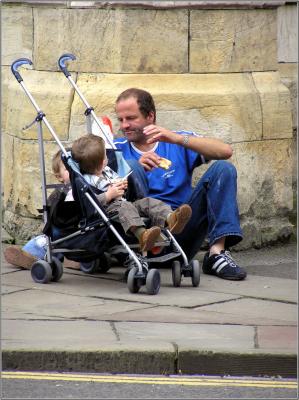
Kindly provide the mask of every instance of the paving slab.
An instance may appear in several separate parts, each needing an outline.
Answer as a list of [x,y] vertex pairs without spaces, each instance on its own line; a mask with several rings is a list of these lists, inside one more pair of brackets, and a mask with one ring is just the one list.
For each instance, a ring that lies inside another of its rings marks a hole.
[[124,277],[125,268],[115,266],[106,274],[87,275],[75,269],[65,268],[61,281],[42,285],[34,282],[29,271],[2,264],[2,352],[4,369],[52,370],[137,373],[190,373],[238,374],[295,376],[297,369],[297,305],[296,252],[294,245],[261,251],[238,252],[237,257],[255,271],[242,282],[228,281],[202,274],[199,288],[192,287],[190,278],[183,279],[181,288],[173,288],[170,269],[160,268],[162,285],[160,292],[155,296],[148,295],[143,287],[138,294],[129,293]]

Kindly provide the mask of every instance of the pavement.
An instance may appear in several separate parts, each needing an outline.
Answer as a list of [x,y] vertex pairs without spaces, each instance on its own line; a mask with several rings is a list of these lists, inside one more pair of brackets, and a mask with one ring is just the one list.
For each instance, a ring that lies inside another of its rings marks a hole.
[[[236,261],[247,270],[249,276],[243,281],[229,281],[201,273],[200,285],[194,289],[189,278],[183,278],[181,287],[173,287],[170,268],[161,268],[161,289],[157,295],[148,295],[144,286],[137,295],[130,293],[124,280],[124,267],[114,266],[105,274],[98,273],[91,275],[83,273],[70,263],[64,266],[64,273],[60,281],[37,285],[32,279],[29,271],[10,265],[2,258],[2,369],[7,370],[28,370],[147,374],[206,374],[219,375],[295,377],[297,368],[297,257],[296,243],[232,253]],[[197,257],[201,264],[204,252],[199,252]],[[2,254],[6,245],[2,244]]]

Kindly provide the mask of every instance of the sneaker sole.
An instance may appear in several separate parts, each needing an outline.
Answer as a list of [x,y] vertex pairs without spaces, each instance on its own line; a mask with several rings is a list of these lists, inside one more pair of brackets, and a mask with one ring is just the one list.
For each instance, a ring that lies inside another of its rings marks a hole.
[[209,275],[215,276],[221,278],[221,279],[230,280],[236,280],[236,281],[245,279],[247,275],[239,276],[222,276],[212,272],[207,272],[203,270],[203,273]]

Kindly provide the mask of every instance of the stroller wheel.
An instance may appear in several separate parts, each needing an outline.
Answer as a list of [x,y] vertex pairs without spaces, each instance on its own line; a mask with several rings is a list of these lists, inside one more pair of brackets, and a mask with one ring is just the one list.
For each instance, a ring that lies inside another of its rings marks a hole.
[[100,265],[99,259],[94,260],[89,262],[81,262],[80,265],[80,270],[85,273],[88,274],[92,274],[98,271],[99,269],[99,263]]
[[31,275],[33,280],[38,283],[49,283],[52,278],[52,269],[50,265],[47,261],[43,260],[38,260],[32,265],[31,270]]
[[161,279],[160,278],[160,274],[159,270],[155,269],[150,269],[148,272],[146,279],[146,287],[148,294],[153,295],[157,294],[159,292],[160,288],[160,283]]
[[197,260],[192,260],[190,264],[192,272],[191,278],[193,287],[198,287],[198,286],[200,282],[200,268],[199,261]]
[[80,270],[83,272],[88,274],[92,274],[96,272],[105,273],[111,268],[111,263],[109,259],[106,255],[103,255],[103,256],[97,259],[90,262],[81,262],[80,265]]
[[173,262],[172,267],[172,276],[173,286],[176,287],[180,287],[181,285],[181,279],[182,275],[181,270],[181,265],[179,261],[177,260]]
[[127,283],[128,288],[131,294],[132,293],[138,293],[142,285],[142,283],[141,278],[136,277],[137,271],[138,273],[138,268],[136,267],[132,267],[129,272],[128,274]]
[[61,278],[63,274],[63,266],[61,262],[58,258],[54,257],[52,259],[52,265],[51,263],[52,269],[52,276],[51,280],[55,282],[58,282]]

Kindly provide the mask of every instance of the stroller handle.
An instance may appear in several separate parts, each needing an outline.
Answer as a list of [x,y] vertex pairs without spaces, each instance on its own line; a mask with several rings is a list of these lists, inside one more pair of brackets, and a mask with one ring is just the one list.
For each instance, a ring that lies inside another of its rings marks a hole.
[[21,65],[26,64],[32,65],[33,64],[31,60],[26,58],[21,58],[14,61],[11,66],[11,70],[13,74],[19,83],[23,80],[20,74],[17,69],[21,66]]
[[71,75],[67,68],[65,64],[66,61],[71,60],[76,60],[76,58],[73,54],[67,53],[65,54],[64,54],[59,58],[58,63],[59,67],[66,77],[70,76]]

